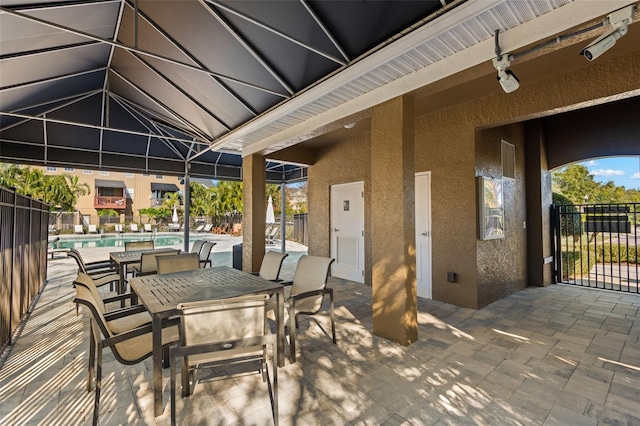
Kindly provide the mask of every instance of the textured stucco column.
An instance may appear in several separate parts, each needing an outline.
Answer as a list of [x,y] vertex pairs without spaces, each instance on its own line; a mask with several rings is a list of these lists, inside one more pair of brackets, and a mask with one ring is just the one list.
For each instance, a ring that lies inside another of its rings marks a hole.
[[373,108],[371,119],[371,174],[372,272],[373,302],[373,333],[404,345],[417,341],[417,298],[415,264],[415,200],[414,123],[414,103],[412,98],[400,97],[381,104]]
[[526,165],[527,187],[526,191],[527,197],[526,201],[527,211],[527,231],[528,277],[529,285],[536,286],[545,286],[551,284],[553,279],[553,267],[550,261],[553,254],[551,236],[551,216],[549,207],[552,203],[551,174],[548,168],[544,136],[545,132],[541,120],[527,122],[525,129],[526,133]]
[[265,194],[265,160],[263,156],[259,155],[251,155],[243,158],[243,224],[242,228],[243,242],[243,270],[251,272],[259,270],[265,251],[265,221],[266,217]]

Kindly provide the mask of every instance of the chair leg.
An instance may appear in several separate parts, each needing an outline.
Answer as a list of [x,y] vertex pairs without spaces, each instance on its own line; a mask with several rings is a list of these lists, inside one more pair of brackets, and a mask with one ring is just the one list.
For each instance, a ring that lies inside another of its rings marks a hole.
[[190,373],[188,368],[187,361],[186,357],[182,357],[181,362],[181,379],[182,385],[181,396],[186,397],[190,395]]
[[273,382],[273,402],[272,409],[274,424],[276,426],[278,426],[279,422],[278,397],[278,381],[277,377],[278,373],[277,356],[276,357],[277,349],[277,342],[272,345],[272,360]]
[[295,340],[296,328],[297,319],[295,313],[295,309],[294,305],[291,305],[290,309],[289,320],[290,324],[289,325],[289,329],[290,341],[289,345],[290,351],[290,363],[296,363]]
[[97,358],[96,381],[96,385],[94,406],[93,419],[93,426],[98,426],[99,408],[99,404],[102,382],[101,384],[102,364],[102,345],[99,345],[97,352]]
[[[94,373],[96,345],[96,340],[95,342],[93,330],[90,330],[89,343],[89,360],[88,367],[87,388],[87,392],[90,392],[92,388],[92,384]],[[91,328],[93,328],[93,323],[91,323]]]
[[163,368],[168,368],[170,365],[170,361],[169,356],[170,358],[169,351],[169,346],[165,346],[164,348],[163,346],[163,357],[162,364]]
[[330,302],[330,314],[331,320],[332,334],[332,338],[333,344],[336,344],[335,320],[334,307],[334,301],[333,290],[329,288]]
[[170,379],[171,401],[171,424],[172,426],[176,424],[176,397],[175,393],[176,379],[176,358],[173,354],[173,351],[170,351]]

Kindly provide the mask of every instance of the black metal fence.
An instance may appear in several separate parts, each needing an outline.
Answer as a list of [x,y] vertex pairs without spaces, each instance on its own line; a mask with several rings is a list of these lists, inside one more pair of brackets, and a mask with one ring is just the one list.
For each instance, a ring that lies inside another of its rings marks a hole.
[[554,240],[555,277],[557,282],[604,289],[636,293],[640,293],[640,203],[622,204],[574,205],[552,205],[552,213]]
[[13,190],[0,187],[0,354],[10,342],[13,334],[29,310],[35,298],[42,288],[46,278],[48,226],[49,214],[48,205],[36,200],[16,194]]
[[302,244],[308,246],[308,242],[307,225],[308,216],[305,212],[304,214],[295,214],[293,217],[293,234],[291,238],[292,240]]

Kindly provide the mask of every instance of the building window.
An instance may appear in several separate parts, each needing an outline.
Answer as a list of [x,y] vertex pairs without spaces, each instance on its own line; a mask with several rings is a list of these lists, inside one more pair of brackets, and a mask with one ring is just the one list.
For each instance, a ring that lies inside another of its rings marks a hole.
[[46,171],[52,172],[56,172],[57,170],[57,168],[56,167],[52,167],[48,166],[47,168],[46,166]]
[[515,166],[516,162],[515,157],[515,146],[505,141],[501,141],[501,154],[502,172],[503,178],[516,179]]
[[158,179],[163,179],[163,176],[161,175],[156,175],[155,178]]
[[133,178],[134,176],[134,174],[132,173],[126,173],[124,174],[125,178]]
[[93,171],[91,170],[85,170],[87,169],[83,170],[83,174],[89,175],[93,175]]
[[65,166],[64,171],[69,172],[73,172],[75,169],[74,168],[66,167]]
[[99,175],[102,176],[109,176],[110,172],[109,174],[109,171],[101,171],[103,170],[99,171]]

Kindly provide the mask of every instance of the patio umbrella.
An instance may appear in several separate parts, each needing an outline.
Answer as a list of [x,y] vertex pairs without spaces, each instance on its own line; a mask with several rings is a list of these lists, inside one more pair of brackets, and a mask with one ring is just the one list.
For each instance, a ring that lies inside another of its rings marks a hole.
[[266,216],[266,222],[267,224],[271,224],[275,223],[275,216],[274,212],[273,201],[271,196],[269,196],[267,209]]
[[174,204],[173,211],[172,220],[174,223],[178,223],[179,220],[176,206]]

